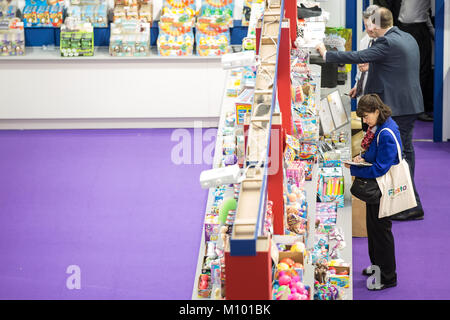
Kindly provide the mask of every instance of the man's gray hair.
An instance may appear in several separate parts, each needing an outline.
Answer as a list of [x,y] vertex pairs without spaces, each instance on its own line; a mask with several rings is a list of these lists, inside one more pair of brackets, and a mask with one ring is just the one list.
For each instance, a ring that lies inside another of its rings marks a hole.
[[365,11],[364,9],[363,15],[363,18],[366,19],[370,18],[371,16],[375,14],[375,13],[380,7],[377,5],[371,5],[367,7]]

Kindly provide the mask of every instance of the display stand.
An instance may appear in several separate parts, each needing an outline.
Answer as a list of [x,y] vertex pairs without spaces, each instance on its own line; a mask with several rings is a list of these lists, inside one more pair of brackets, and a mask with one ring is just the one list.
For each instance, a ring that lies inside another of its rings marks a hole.
[[[288,20],[283,22],[284,2],[273,5],[266,10],[257,35],[257,51],[261,63],[256,75],[255,96],[251,115],[243,129],[249,134],[246,138],[246,155],[244,167],[250,167],[248,177],[242,182],[232,236],[228,242],[220,244],[225,246],[225,257],[226,300],[272,299],[272,257],[274,243],[270,234],[263,235],[261,226],[265,218],[267,200],[273,201],[273,236],[284,235],[283,165],[275,166],[283,163],[284,138],[287,133],[291,133],[291,129],[290,50],[291,40]],[[337,210],[337,227],[341,227],[348,244],[341,253],[341,257],[351,266],[351,224],[351,198],[349,190],[351,183],[350,172],[344,170],[345,190],[344,207]],[[310,253],[315,242],[316,202],[319,169],[319,164],[315,163],[312,169],[312,181],[304,182],[304,190],[307,196],[308,237],[304,241]],[[196,275],[192,298],[198,300],[199,276],[206,253],[205,242],[205,229],[203,229]],[[309,254],[304,259],[304,272],[303,283],[311,288],[311,300],[314,293],[314,267]],[[223,102],[218,137],[221,135],[225,114],[233,110],[231,99],[225,96]],[[315,83],[320,83],[320,67],[311,65],[310,69]],[[352,299],[352,279],[350,271],[350,287],[341,291],[343,299]],[[222,144],[218,138],[215,152],[215,166],[222,156]],[[314,100],[320,104],[321,92],[320,87],[315,86]],[[211,189],[208,198],[207,212],[210,212],[214,195]],[[269,111],[259,112],[263,104],[270,105]],[[350,124],[339,129],[348,131],[350,137]],[[221,298],[212,293],[210,298]],[[219,289],[216,283],[212,291]],[[263,71],[270,76],[262,76]],[[272,83],[267,79],[274,79]]]

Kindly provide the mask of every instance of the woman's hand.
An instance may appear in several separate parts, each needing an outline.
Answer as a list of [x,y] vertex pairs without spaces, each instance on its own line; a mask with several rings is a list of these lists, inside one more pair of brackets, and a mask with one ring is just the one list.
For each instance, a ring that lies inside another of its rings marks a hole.
[[345,168],[350,169],[351,165],[350,167],[350,164],[344,163]]
[[353,162],[360,163],[365,162],[365,161],[359,154],[357,157],[356,155],[353,159]]

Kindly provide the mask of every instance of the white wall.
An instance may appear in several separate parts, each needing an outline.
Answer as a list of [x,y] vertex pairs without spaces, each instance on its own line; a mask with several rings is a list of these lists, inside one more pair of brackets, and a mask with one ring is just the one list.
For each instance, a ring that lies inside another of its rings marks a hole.
[[317,1],[321,3],[321,8],[322,8],[326,11],[330,12],[330,19],[327,24],[328,27],[345,27],[346,20],[345,22],[346,7],[345,0],[330,0],[326,1]]

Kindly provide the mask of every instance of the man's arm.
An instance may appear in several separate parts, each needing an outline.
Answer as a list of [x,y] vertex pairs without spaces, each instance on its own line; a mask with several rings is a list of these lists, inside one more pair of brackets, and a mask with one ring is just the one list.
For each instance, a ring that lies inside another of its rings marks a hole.
[[326,62],[330,62],[350,64],[355,64],[375,62],[380,61],[386,58],[389,54],[389,45],[386,39],[383,37],[378,39],[376,43],[369,48],[359,51],[348,52],[342,51],[327,51],[325,56]]

